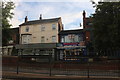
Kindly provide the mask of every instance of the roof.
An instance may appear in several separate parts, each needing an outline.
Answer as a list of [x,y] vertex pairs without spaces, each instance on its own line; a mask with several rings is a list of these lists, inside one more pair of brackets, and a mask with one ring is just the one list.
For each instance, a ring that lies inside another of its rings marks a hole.
[[15,27],[17,28],[10,28],[10,30],[19,30],[19,27]]
[[62,35],[71,34],[76,34],[83,33],[83,29],[78,29],[74,30],[64,30],[58,33],[61,35],[64,34]]
[[18,33],[19,33],[19,27],[15,27],[17,28],[10,28],[10,31],[15,34]]
[[20,26],[29,25],[34,24],[45,23],[48,22],[46,23],[51,22],[55,22],[59,20],[60,19],[62,18],[60,17],[58,18],[46,19],[38,20],[28,21],[19,25]]

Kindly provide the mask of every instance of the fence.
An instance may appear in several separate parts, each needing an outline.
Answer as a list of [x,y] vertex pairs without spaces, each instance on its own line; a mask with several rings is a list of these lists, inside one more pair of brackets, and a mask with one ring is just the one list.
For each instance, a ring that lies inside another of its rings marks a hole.
[[77,76],[89,78],[97,77],[98,78],[102,77],[115,78],[120,78],[119,76],[120,72],[120,68],[119,59],[108,59],[108,57],[91,57],[93,58],[85,57],[79,57],[79,60],[72,59],[72,58],[68,60],[56,61],[52,60],[52,57],[50,56],[44,56],[44,58],[39,56],[34,57],[30,56],[21,56],[17,57],[3,57],[3,72],[15,72],[17,74],[24,73],[41,74],[47,76]]

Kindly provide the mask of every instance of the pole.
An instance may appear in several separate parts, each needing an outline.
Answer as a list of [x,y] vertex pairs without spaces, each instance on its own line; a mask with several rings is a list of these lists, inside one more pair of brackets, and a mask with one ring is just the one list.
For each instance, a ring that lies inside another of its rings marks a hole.
[[88,66],[88,76],[87,74],[88,78],[90,77],[89,74],[90,70],[89,72],[89,65],[90,67],[89,62],[89,50],[88,46],[89,48],[89,43],[87,43],[87,50],[88,60],[88,64],[87,62]]
[[20,50],[19,49],[18,55],[17,66],[17,75],[19,72],[19,54]]
[[49,54],[49,59],[50,67],[50,71],[49,76],[51,76],[51,64],[52,66],[51,61],[51,51]]
[[19,57],[18,55],[17,66],[17,75],[19,72]]
[[89,77],[89,57],[88,59],[88,79]]

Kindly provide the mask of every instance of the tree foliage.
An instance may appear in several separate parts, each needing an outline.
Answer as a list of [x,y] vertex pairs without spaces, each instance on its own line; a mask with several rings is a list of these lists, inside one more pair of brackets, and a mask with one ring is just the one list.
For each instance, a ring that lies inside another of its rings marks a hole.
[[104,51],[108,49],[112,49],[111,50],[120,48],[120,2],[98,2],[100,3],[96,6],[96,10],[94,15],[93,16],[93,20],[94,36],[94,44],[96,49],[100,51],[100,50],[103,51]]
[[10,35],[10,29],[9,31],[11,24],[10,25],[9,21],[12,17],[14,14],[14,13],[10,11],[14,9],[14,7],[15,7],[13,2],[2,2],[2,45],[6,45],[10,39],[11,38]]

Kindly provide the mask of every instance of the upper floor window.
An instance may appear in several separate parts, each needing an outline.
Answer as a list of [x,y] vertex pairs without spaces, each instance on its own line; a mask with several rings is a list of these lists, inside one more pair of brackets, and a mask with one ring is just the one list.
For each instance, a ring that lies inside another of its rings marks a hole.
[[56,24],[52,24],[52,30],[56,30]]
[[45,37],[43,35],[41,38],[41,43],[44,43],[45,41]]
[[61,42],[65,42],[64,36],[61,36]]
[[31,42],[31,35],[22,35],[22,44],[26,44]]
[[[67,43],[74,42],[79,42],[79,36],[75,34],[68,34],[70,35],[65,35],[62,41],[64,40],[64,42],[69,42]],[[62,37],[61,38],[62,40]]]
[[45,31],[45,26],[43,25],[41,25],[41,31]]
[[26,27],[25,31],[28,32],[29,32],[29,27]]
[[52,36],[52,42],[56,42],[56,36]]
[[83,36],[81,35],[79,35],[79,42],[82,41],[83,41]]

